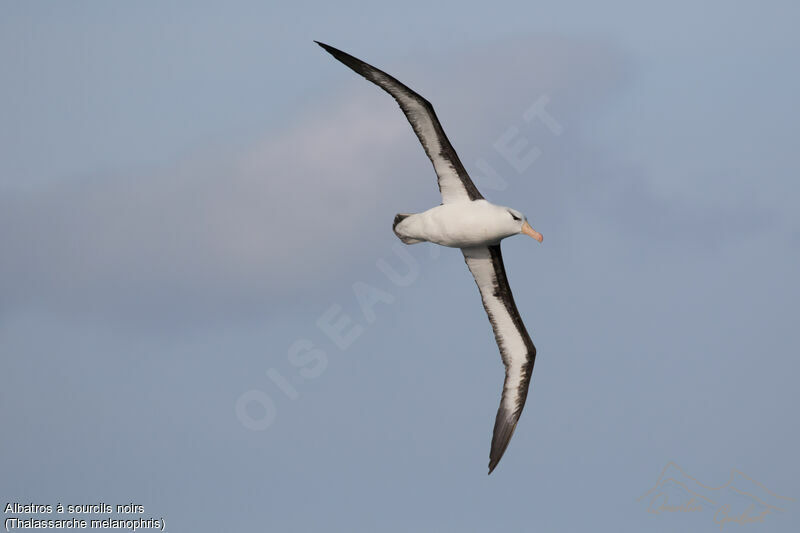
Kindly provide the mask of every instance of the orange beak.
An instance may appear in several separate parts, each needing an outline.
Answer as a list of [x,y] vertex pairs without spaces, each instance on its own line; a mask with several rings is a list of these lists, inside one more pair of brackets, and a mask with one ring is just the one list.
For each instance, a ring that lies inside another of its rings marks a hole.
[[531,227],[527,221],[525,221],[522,226],[521,233],[528,235],[536,240],[541,243],[543,240],[543,236],[538,232]]

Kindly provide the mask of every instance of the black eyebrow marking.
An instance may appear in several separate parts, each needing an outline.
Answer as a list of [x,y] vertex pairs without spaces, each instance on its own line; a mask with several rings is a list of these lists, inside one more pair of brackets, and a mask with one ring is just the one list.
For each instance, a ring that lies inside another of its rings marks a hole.
[[511,214],[512,218],[517,221],[519,221],[522,219],[518,217],[513,213],[514,212],[508,211],[509,214]]

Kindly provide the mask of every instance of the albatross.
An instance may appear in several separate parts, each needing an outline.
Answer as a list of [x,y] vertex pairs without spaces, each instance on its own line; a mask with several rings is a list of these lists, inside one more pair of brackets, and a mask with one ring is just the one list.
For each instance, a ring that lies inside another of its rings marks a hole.
[[314,41],[335,58],[363,77],[386,91],[396,100],[422,145],[435,170],[443,203],[421,213],[395,215],[392,230],[404,244],[427,242],[460,249],[477,285],[505,367],[505,377],[500,404],[496,415],[490,451],[489,474],[494,470],[507,448],[526,401],[536,354],[536,350],[517,309],[508,281],[501,252],[500,240],[514,235],[525,234],[542,243],[543,236],[531,227],[524,215],[517,210],[487,202],[475,186],[446,135],[430,102],[390,75],[334,47]]

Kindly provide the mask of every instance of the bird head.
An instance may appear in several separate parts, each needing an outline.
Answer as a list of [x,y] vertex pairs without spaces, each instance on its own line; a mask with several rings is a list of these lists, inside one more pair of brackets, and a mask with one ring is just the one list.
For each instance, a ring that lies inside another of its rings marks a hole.
[[543,236],[538,231],[534,230],[528,222],[525,216],[517,210],[509,208],[505,208],[509,217],[511,218],[512,223],[516,229],[516,233],[525,234],[533,238],[541,243],[543,240]]

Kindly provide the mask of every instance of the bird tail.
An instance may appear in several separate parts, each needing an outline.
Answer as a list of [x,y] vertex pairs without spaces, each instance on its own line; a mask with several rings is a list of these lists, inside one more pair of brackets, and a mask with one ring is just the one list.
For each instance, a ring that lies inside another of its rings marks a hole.
[[414,244],[424,242],[423,240],[417,239],[409,236],[402,232],[402,229],[398,230],[398,225],[412,214],[397,214],[394,219],[393,226],[393,231],[402,242],[406,244]]

